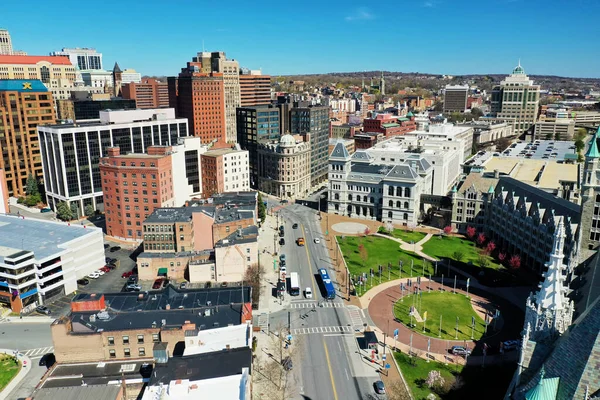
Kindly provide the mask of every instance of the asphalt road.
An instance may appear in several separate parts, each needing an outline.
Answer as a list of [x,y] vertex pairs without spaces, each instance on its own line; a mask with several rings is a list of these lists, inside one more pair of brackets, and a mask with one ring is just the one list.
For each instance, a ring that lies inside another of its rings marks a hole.
[[[298,335],[292,341],[294,345],[301,346],[297,363],[301,365],[296,374],[301,398],[314,400],[321,399],[339,399],[360,400],[373,393],[372,383],[378,379],[378,373],[373,369],[360,369],[361,358],[356,353],[356,342],[352,334],[353,330],[349,314],[341,297],[331,301],[325,300],[318,285],[318,269],[325,267],[335,282],[335,275],[318,219],[315,211],[307,207],[296,205],[289,205],[280,211],[280,225],[284,224],[286,244],[279,250],[286,255],[288,273],[298,271],[301,288],[311,287],[313,291],[313,299],[305,299],[303,293],[296,298],[292,298],[292,307],[289,311],[292,330],[299,328],[325,328],[316,333]],[[297,246],[295,241],[299,237],[305,237],[306,247]],[[293,222],[299,224],[298,229],[292,229]],[[313,241],[318,238],[322,241],[318,244]],[[315,303],[314,308],[309,303]]]

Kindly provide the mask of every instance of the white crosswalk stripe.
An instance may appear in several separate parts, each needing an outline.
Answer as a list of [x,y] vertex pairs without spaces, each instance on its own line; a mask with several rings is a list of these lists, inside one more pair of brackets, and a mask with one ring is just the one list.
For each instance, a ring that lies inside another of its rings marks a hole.
[[54,348],[51,345],[50,347],[36,348],[35,349],[21,350],[18,352],[30,357],[41,356],[48,353],[52,353]]
[[325,308],[339,308],[344,307],[344,304],[339,302],[324,302],[320,303],[314,302],[292,302],[291,304],[291,308],[314,308],[321,307],[321,306]]
[[292,329],[291,332],[292,335],[317,334],[330,333],[352,333],[352,328],[348,326],[328,326],[326,327],[320,327],[300,328]]
[[353,327],[356,331],[360,331],[363,327],[363,320],[361,310],[357,307],[348,307],[348,309],[351,321]]

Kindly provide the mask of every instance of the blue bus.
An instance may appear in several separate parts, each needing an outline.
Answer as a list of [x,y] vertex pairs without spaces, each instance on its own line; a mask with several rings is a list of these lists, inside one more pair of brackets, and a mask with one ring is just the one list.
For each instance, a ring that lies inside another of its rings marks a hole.
[[325,290],[325,297],[328,299],[335,299],[336,295],[335,289],[326,269],[322,268],[318,270]]

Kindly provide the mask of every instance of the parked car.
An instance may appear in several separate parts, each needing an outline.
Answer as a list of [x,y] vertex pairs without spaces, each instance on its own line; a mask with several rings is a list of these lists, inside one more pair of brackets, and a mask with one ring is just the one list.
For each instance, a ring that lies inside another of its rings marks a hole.
[[308,299],[312,299],[313,295],[312,296],[312,291],[310,287],[306,287],[305,292],[305,297]]
[[167,286],[169,284],[170,280],[167,278],[166,278],[162,280],[162,286],[163,288]]
[[112,246],[114,247],[110,247],[110,252],[115,252],[121,250],[121,247],[119,246]]
[[107,266],[105,266],[100,269],[100,270],[106,273],[110,272],[112,270]]
[[385,394],[386,392],[384,383],[380,380],[375,382],[374,381],[373,387],[374,385],[374,389],[377,394]]
[[106,273],[101,269],[94,271],[96,273],[100,276],[104,275]]
[[152,289],[159,289],[161,288],[163,279],[156,279],[153,284],[152,287]]
[[89,280],[84,278],[82,279],[77,280],[77,282],[79,285],[83,285],[84,286],[89,284]]
[[293,229],[297,229],[298,228],[298,224],[296,223],[295,222],[292,226]]
[[285,239],[283,238],[282,237],[279,241],[279,245],[283,246],[284,244],[285,246]]
[[109,244],[105,243],[104,245],[104,249],[107,249],[111,246]]
[[112,264],[116,262],[117,260],[117,259],[109,257],[105,257],[105,262],[108,264]]
[[282,204],[288,204],[289,201],[285,199],[284,199],[279,202]]
[[285,265],[281,265],[280,263],[280,272],[285,274],[286,272],[286,267]]
[[502,347],[503,351],[511,351],[516,349],[520,346],[521,342],[520,340],[510,340],[502,342]]
[[98,279],[100,276],[97,272],[93,272],[87,275],[89,276],[86,277],[93,279]]
[[41,305],[39,306],[37,306],[35,310],[36,310],[36,312],[47,315],[50,315],[50,310],[48,307]]
[[138,276],[136,275],[132,275],[128,277],[127,284],[133,284],[138,282]]
[[52,367],[56,362],[55,354],[51,353],[47,353],[42,356],[39,361],[39,366],[45,366],[48,368]]
[[305,242],[304,238],[301,237],[296,240],[297,245],[300,246],[304,246],[305,244]]
[[131,271],[127,271],[122,274],[122,278],[128,278],[132,276],[133,274],[133,272]]
[[107,264],[104,266],[110,270],[112,270],[116,269],[116,265],[112,264]]
[[469,355],[471,354],[471,350],[462,346],[453,346],[451,349],[451,353],[455,355],[460,355],[464,356]]
[[281,259],[279,260],[285,263],[286,259],[286,255],[285,254],[281,254],[279,258]]
[[281,232],[284,232],[284,227],[282,224],[279,228],[280,233]]
[[179,289],[186,289],[187,287],[187,282],[181,282],[179,286]]
[[52,212],[52,209],[47,207],[46,208],[42,208],[40,211],[41,213],[45,213]]
[[315,244],[319,244],[320,243],[320,239],[319,238],[315,238],[314,241]]
[[140,291],[142,289],[141,285],[133,283],[134,284],[129,284],[126,286],[126,290],[129,291]]

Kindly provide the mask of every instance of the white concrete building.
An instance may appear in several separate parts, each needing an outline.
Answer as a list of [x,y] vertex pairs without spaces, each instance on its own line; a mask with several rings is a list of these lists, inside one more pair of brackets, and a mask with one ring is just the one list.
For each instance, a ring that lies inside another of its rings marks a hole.
[[458,126],[448,123],[443,123],[441,124],[430,124],[427,130],[417,130],[405,133],[406,136],[412,137],[416,137],[421,140],[431,141],[435,140],[449,142],[460,142],[464,159],[468,158],[473,152],[473,128],[470,126]]
[[68,56],[72,64],[81,70],[103,70],[102,61],[102,53],[98,53],[94,48],[63,48],[61,51],[51,52],[50,56]]
[[189,136],[188,121],[184,118],[175,118],[174,109],[147,109],[137,110],[100,111],[100,123],[80,124],[68,124],[39,126],[38,131],[47,201],[54,210],[60,201],[75,202],[81,216],[88,203],[98,210],[103,210],[102,185],[99,167],[99,158],[107,155],[107,148],[119,146],[123,154],[134,153],[145,153],[148,146],[155,145],[176,145],[179,138]]
[[197,380],[181,379],[173,380],[167,385],[151,385],[146,388],[143,395],[142,400],[185,400],[208,399],[231,400],[249,400],[251,396],[250,389],[251,378],[249,372],[249,368],[243,368],[242,373],[240,374],[219,377],[210,379]]
[[9,31],[6,29],[0,29],[0,55],[11,55],[13,54],[13,50],[11,38]]
[[[173,190],[175,205],[179,207],[184,205],[186,201],[190,200],[195,197],[200,197],[202,192],[201,155],[208,151],[208,146],[202,144],[201,138],[188,136],[179,138],[176,145],[172,145],[172,150]],[[179,172],[185,171],[184,174]]]
[[329,99],[329,105],[335,113],[337,111],[352,113],[356,112],[356,100],[348,98],[343,98],[341,99]]
[[112,72],[108,71],[100,70],[81,70],[81,76],[85,86],[90,86],[96,88],[101,88],[114,87],[113,77]]
[[183,356],[187,356],[213,352],[251,346],[253,334],[252,329],[252,324],[250,322],[236,325],[219,327],[210,329],[199,330],[186,333],[185,340],[185,348]]
[[575,120],[570,118],[542,118],[535,122],[533,134],[533,139],[544,140],[568,141],[573,139],[575,132]]
[[4,215],[0,215],[0,302],[17,312],[24,310],[29,310],[53,297],[72,293],[77,290],[77,280],[102,267],[105,263],[102,230],[97,228],[59,222]]
[[141,83],[141,73],[138,72],[134,69],[126,69],[122,71],[122,77],[121,82],[122,84],[129,83]]
[[338,143],[329,158],[329,164],[328,213],[401,224],[408,226],[415,226],[420,218],[420,195],[431,193],[433,168],[427,160],[421,154],[413,153],[400,160],[395,160],[390,163],[383,158],[372,157],[368,151],[357,151],[351,157],[343,144]]
[[473,144],[479,144],[490,143],[504,137],[509,137],[514,135],[513,124],[511,123],[494,120],[479,120],[460,124],[457,126],[473,127]]

